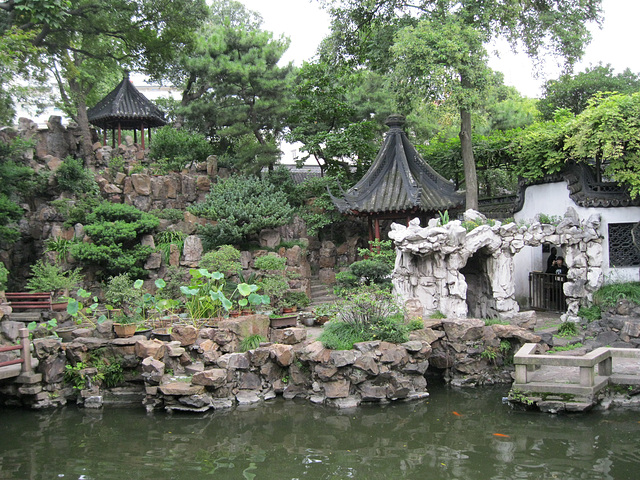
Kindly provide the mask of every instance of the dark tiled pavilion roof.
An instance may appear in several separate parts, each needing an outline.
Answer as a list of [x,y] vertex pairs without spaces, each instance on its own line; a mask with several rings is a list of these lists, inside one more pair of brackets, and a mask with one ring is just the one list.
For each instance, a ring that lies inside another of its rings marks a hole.
[[406,120],[402,115],[392,115],[384,122],[391,127],[373,164],[361,180],[344,194],[343,198],[331,197],[339,212],[354,214],[366,214],[399,213],[420,211],[431,212],[462,207],[464,203],[464,196],[456,192],[453,184],[440,175],[425,162],[411,143],[402,128]]
[[118,124],[122,129],[138,129],[143,125],[147,127],[156,127],[165,125],[164,113],[135,88],[131,82],[127,73],[119,85],[87,112],[90,123],[98,127],[106,129],[118,128]]

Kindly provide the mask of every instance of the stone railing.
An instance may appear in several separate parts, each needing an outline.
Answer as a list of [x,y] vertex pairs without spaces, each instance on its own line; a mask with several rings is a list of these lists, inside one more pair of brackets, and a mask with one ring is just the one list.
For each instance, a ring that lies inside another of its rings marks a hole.
[[[640,384],[640,368],[637,369],[637,375],[618,375],[613,373],[613,362],[615,358],[640,359],[640,349],[601,347],[581,356],[559,355],[544,355],[534,354],[538,345],[533,343],[527,343],[514,355],[515,375],[515,381],[511,390],[565,394],[585,395],[592,396],[609,384]],[[571,372],[561,371],[549,371],[546,376],[538,374],[536,379],[536,368],[543,367],[574,367],[579,369],[579,383],[575,382]]]

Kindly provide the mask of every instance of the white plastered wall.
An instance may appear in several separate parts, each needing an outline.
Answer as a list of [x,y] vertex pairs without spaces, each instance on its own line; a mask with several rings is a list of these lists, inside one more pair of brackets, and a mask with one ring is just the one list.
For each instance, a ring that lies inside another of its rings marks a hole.
[[[603,271],[606,283],[617,281],[640,281],[639,271],[638,267],[620,268],[610,268],[609,263],[608,236],[608,224],[613,223],[631,223],[640,221],[640,207],[583,208],[578,206],[570,199],[566,181],[553,183],[530,186],[526,188],[523,208],[513,216],[516,221],[533,222],[537,214],[542,213],[548,216],[563,216],[569,206],[574,208],[582,221],[594,214],[601,214],[600,232],[604,238],[603,245]],[[515,295],[517,299],[528,298],[528,276],[530,271],[544,271],[546,267],[546,256],[540,247],[526,247],[514,256],[516,290]]]

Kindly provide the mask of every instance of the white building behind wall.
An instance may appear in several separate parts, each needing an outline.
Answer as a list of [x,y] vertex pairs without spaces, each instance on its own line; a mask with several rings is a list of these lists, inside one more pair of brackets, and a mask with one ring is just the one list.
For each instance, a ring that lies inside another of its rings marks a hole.
[[[601,214],[600,234],[603,238],[603,272],[606,283],[625,281],[639,281],[640,254],[631,242],[630,228],[640,220],[640,207],[637,201],[631,201],[624,191],[618,188],[616,192],[607,191],[603,194],[590,186],[588,175],[576,175],[574,170],[573,174],[554,182],[528,186],[524,189],[522,207],[513,215],[516,222],[532,223],[539,213],[552,217],[562,217],[570,206],[575,209],[582,221],[594,214]],[[543,251],[543,247],[526,247],[514,256],[516,291],[516,298],[522,306],[528,305],[529,287],[529,271],[545,271],[549,253]],[[557,246],[558,255],[564,255],[561,246]],[[601,183],[597,185],[608,185]]]

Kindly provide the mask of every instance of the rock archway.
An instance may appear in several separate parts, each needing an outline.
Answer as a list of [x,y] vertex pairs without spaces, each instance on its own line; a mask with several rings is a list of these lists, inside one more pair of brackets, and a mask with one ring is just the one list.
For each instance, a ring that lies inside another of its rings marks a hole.
[[[575,210],[570,207],[559,225],[534,223],[526,225],[491,223],[481,214],[472,210],[465,212],[463,221],[456,220],[441,226],[436,218],[430,220],[427,227],[420,227],[419,219],[413,219],[408,226],[393,224],[389,236],[395,243],[397,254],[393,278],[395,291],[405,301],[420,302],[423,317],[439,311],[449,317],[464,318],[468,316],[491,317],[508,317],[518,312],[519,306],[515,299],[514,255],[526,246],[539,246],[544,243],[551,243],[562,247],[569,270],[567,281],[563,286],[567,301],[566,319],[574,320],[580,306],[590,304],[593,292],[603,284],[602,265],[602,236],[598,231],[601,216],[593,215],[585,221],[580,220]],[[466,225],[478,225],[467,233]]]

